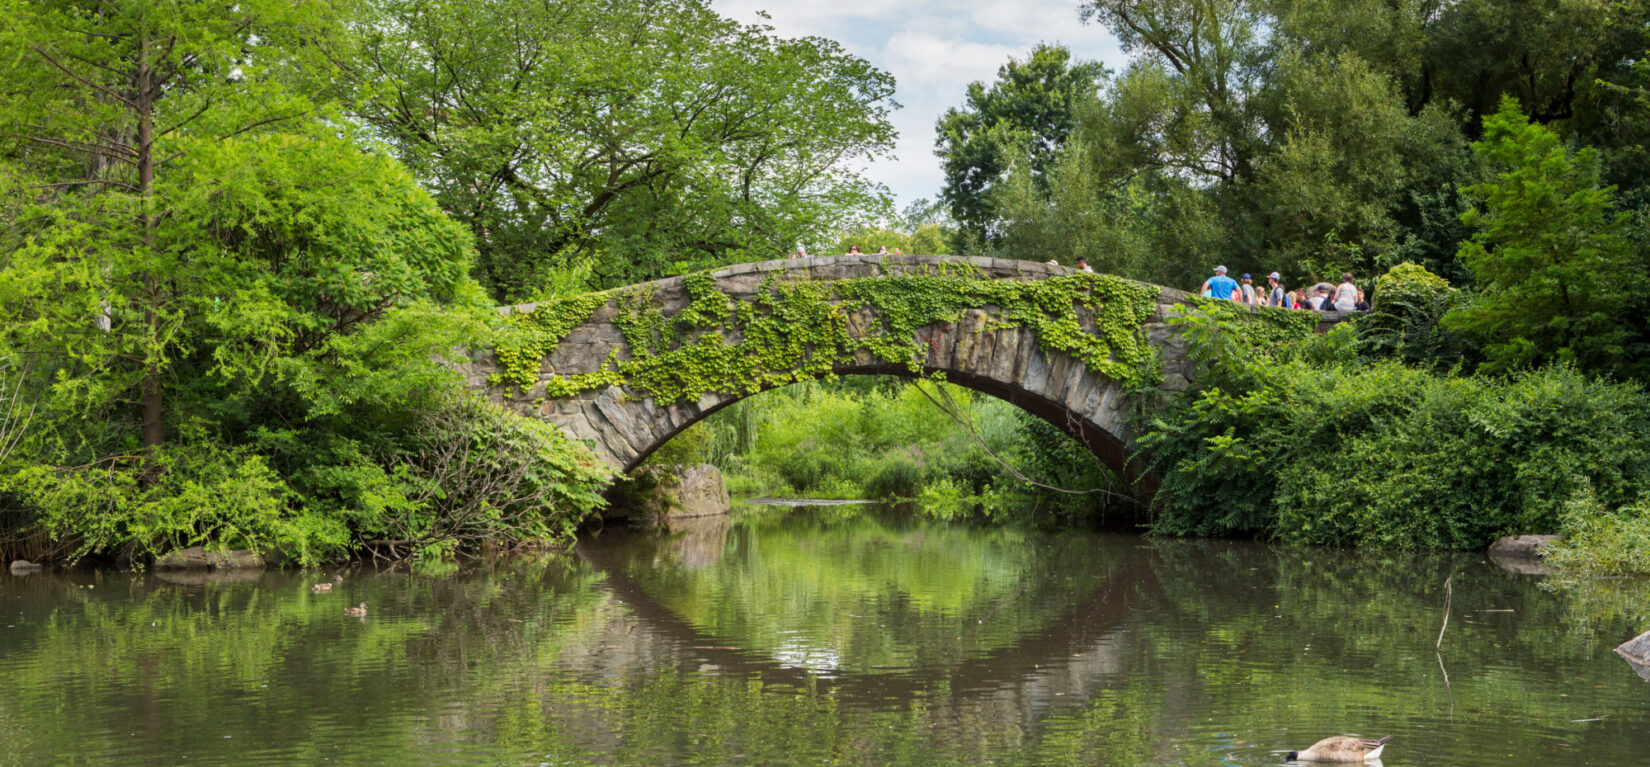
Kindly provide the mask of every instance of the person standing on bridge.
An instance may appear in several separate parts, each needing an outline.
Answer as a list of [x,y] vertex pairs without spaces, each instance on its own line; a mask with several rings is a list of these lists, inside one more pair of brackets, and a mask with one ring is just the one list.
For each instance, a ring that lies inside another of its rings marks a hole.
[[1211,297],[1226,300],[1238,300],[1238,286],[1237,282],[1226,276],[1227,269],[1224,265],[1215,267],[1215,275],[1204,282],[1200,290]]
[[1355,286],[1352,273],[1343,273],[1341,284],[1335,290],[1333,296],[1333,309],[1342,312],[1350,312],[1357,310],[1358,296],[1358,290]]
[[1075,268],[1081,272],[1090,273],[1094,273],[1094,271],[1088,264],[1084,258],[1080,257],[1075,260]]
[[1258,303],[1255,289],[1252,283],[1252,278],[1250,274],[1244,273],[1241,277],[1240,294],[1242,298],[1239,299],[1241,303],[1252,305]]
[[1266,305],[1273,307],[1290,308],[1291,302],[1281,283],[1281,275],[1277,272],[1272,272],[1267,278],[1270,288]]

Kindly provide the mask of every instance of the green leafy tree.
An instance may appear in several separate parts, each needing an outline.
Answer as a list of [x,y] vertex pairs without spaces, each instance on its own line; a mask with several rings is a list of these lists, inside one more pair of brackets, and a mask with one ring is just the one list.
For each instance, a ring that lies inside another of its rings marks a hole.
[[233,136],[287,122],[315,111],[305,93],[321,88],[328,73],[311,41],[335,34],[339,28],[327,3],[257,0],[229,5],[118,0],[96,3],[9,1],[0,5],[6,24],[0,27],[0,75],[9,85],[0,99],[0,133],[7,153],[28,166],[38,193],[54,204],[31,226],[11,233],[8,250],[27,252],[22,262],[43,265],[23,280],[37,287],[77,287],[80,300],[38,307],[36,320],[60,326],[59,347],[96,376],[73,378],[87,401],[137,405],[141,446],[152,450],[167,441],[166,391],[178,359],[187,353],[185,322],[201,283],[213,275],[196,262],[195,237],[174,238],[193,223],[180,216],[168,189],[186,189],[192,181],[178,171],[192,154]]
[[1627,238],[1631,215],[1617,210],[1612,187],[1600,185],[1597,152],[1587,148],[1572,152],[1552,129],[1530,122],[1515,99],[1507,97],[1498,112],[1486,119],[1484,139],[1473,146],[1479,156],[1501,170],[1494,179],[1465,189],[1479,204],[1463,217],[1475,230],[1470,240],[1461,244],[1459,255],[1478,280],[1479,295],[1444,317],[1445,326],[1483,339],[1487,368],[1493,371],[1570,361],[1589,370],[1634,376],[1643,369],[1643,323],[1630,317],[1642,303],[1635,284],[1643,278],[1645,263]]
[[937,122],[936,155],[941,158],[946,178],[940,196],[962,229],[981,243],[993,239],[991,198],[1015,162],[1024,160],[1041,188],[1047,190],[1045,176],[1075,125],[1078,106],[1093,98],[1107,71],[1097,62],[1072,62],[1070,52],[1062,46],[1038,45],[1024,61],[1012,59],[998,69],[998,79],[988,87],[979,81],[969,84],[964,108],[950,108]]
[[886,207],[882,192],[848,167],[848,161],[883,156],[892,146],[892,78],[825,39],[779,39],[768,27],[741,25],[717,15],[705,0],[660,2],[580,0],[431,3],[424,0],[386,0],[376,3],[349,73],[361,92],[360,116],[378,129],[434,191],[444,208],[474,231],[479,252],[478,276],[499,299],[530,297],[552,272],[589,262],[599,285],[625,284],[746,258],[771,258],[790,251],[795,242],[832,233],[849,214]]

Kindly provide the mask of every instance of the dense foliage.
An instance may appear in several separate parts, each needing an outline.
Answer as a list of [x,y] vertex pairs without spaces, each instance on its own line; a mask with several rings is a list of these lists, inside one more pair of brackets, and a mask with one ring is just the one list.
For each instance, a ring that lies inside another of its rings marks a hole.
[[1472,238],[1461,245],[1459,256],[1475,277],[1480,290],[1472,301],[1448,314],[1446,324],[1483,340],[1487,369],[1495,371],[1552,362],[1568,362],[1592,370],[1644,377],[1650,345],[1645,316],[1650,300],[1637,285],[1650,263],[1642,244],[1636,248],[1629,235],[1632,214],[1616,210],[1614,189],[1600,184],[1597,150],[1569,151],[1553,131],[1529,122],[1510,97],[1499,112],[1486,118],[1484,139],[1473,146],[1498,172],[1495,177],[1462,190],[1480,204],[1462,218],[1475,229]]
[[824,38],[780,39],[768,27],[743,25],[718,15],[707,1],[499,0],[482,3],[431,3],[420,0],[376,1],[348,73],[364,94],[357,114],[377,128],[430,187],[446,210],[473,231],[478,247],[477,276],[499,300],[532,299],[552,271],[584,263],[593,268],[593,288],[620,286],[733,262],[780,257],[800,239],[821,240],[849,219],[887,207],[881,192],[844,163],[886,155],[892,145],[892,78]]
[[[596,506],[604,473],[560,434],[466,400],[460,378],[440,360],[482,343],[495,319],[472,276],[472,239],[400,165],[344,126],[327,99],[335,68],[319,49],[347,39],[347,26],[330,3],[250,3],[227,6],[107,3],[96,13],[69,4],[7,3],[3,76],[15,85],[0,105],[0,216],[0,357],[8,400],[29,403],[11,423],[0,481],[1,534],[30,542],[29,556],[104,554],[132,559],[199,543],[280,552],[307,563],[370,547],[390,555],[435,555],[490,539],[502,544],[566,540],[572,523]],[[464,444],[466,460],[444,460],[438,449]]]
[[1092,100],[1102,78],[1108,73],[1094,62],[1073,62],[1068,49],[1053,45],[1039,45],[1023,60],[1012,59],[998,69],[998,81],[987,87],[979,81],[968,85],[965,108],[948,110],[937,120],[936,154],[941,158],[946,177],[940,195],[964,233],[977,245],[996,238],[991,207],[993,195],[1015,163],[1026,163],[1031,174],[1041,182],[1076,123],[1078,107]]
[[1255,349],[1220,378],[1224,386],[1201,390],[1153,421],[1141,443],[1164,480],[1154,530],[1179,535],[1250,535],[1296,543],[1397,548],[1481,548],[1500,535],[1557,532],[1567,503],[1583,497],[1614,505],[1633,501],[1649,484],[1650,401],[1637,386],[1600,382],[1569,368],[1552,368],[1507,379],[1442,375],[1388,361],[1360,362],[1354,353],[1336,352],[1329,338],[1302,347],[1264,356]]
[[1461,286],[1475,275],[1455,252],[1472,231],[1459,215],[1472,204],[1461,188],[1484,182],[1497,158],[1468,150],[1470,142],[1496,134],[1492,123],[1506,96],[1515,98],[1532,121],[1565,141],[1593,148],[1593,177],[1618,187],[1624,212],[1642,209],[1647,201],[1645,138],[1650,132],[1642,59],[1650,44],[1650,7],[1583,0],[1416,2],[1317,0],[1087,0],[1084,15],[1120,40],[1130,63],[1077,101],[1050,96],[1054,89],[1027,89],[1009,65],[995,82],[972,85],[958,114],[976,112],[976,93],[1012,93],[1073,115],[1070,128],[1040,134],[1054,148],[998,142],[990,168],[975,160],[975,144],[955,141],[947,120],[935,132],[945,167],[986,169],[968,188],[948,179],[947,199],[972,226],[1001,235],[984,241],[1004,253],[1081,255],[1101,271],[1182,287],[1196,285],[1216,263],[1259,274],[1280,270],[1290,286],[1351,271],[1363,278],[1409,260]]
[[[734,494],[913,502],[920,513],[944,519],[971,518],[1042,523],[1129,519],[1136,506],[1128,488],[1077,441],[1011,404],[949,384],[881,378],[851,377],[830,381],[807,382],[742,400],[677,437],[651,459],[665,463],[710,462],[721,468]],[[1025,480],[1076,492],[1050,492]]]

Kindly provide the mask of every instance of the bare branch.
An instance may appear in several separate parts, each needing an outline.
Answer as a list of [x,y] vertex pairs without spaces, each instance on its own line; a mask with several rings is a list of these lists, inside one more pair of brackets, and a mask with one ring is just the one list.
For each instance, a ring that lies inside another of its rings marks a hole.
[[138,156],[135,150],[127,146],[119,144],[105,144],[81,142],[44,136],[29,136],[28,140],[43,144],[54,146],[86,154],[110,154],[119,156],[129,162],[135,162]]
[[32,50],[53,66],[77,81],[124,105],[133,111],[141,111],[141,106],[108,87],[87,78],[71,69],[53,57],[43,48],[39,46],[32,46]]

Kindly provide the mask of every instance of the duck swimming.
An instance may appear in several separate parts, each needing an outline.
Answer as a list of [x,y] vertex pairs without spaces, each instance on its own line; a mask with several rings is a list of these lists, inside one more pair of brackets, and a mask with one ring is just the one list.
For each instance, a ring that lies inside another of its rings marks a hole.
[[365,602],[361,602],[357,607],[347,607],[344,612],[347,617],[365,617],[367,613],[367,606]]
[[1286,760],[1329,762],[1360,762],[1378,759],[1387,741],[1391,740],[1393,736],[1386,736],[1376,740],[1368,740],[1345,736],[1334,736],[1319,741],[1309,748],[1301,752],[1291,751],[1286,754]]

